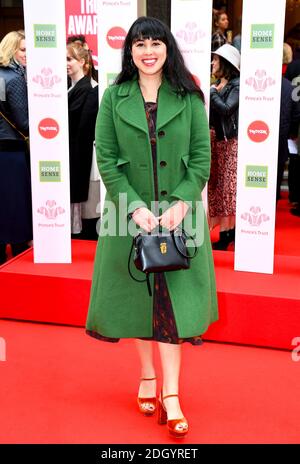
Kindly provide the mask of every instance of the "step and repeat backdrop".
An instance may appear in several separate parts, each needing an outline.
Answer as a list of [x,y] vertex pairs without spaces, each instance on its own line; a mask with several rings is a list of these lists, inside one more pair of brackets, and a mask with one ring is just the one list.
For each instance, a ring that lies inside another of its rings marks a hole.
[[[107,85],[112,84],[120,69],[122,47],[128,29],[138,15],[138,1],[70,0],[53,0],[47,3],[36,0],[24,0],[25,27],[27,47],[29,105],[34,237],[34,261],[38,263],[71,263],[69,170],[68,151],[68,116],[66,58],[66,38],[73,35],[84,35],[92,53],[94,63],[99,75],[99,93],[100,99]],[[275,9],[272,0],[243,0],[242,53],[240,91],[238,180],[235,270],[269,273],[273,273],[278,138],[281,85],[281,67],[285,9],[285,0],[277,0]],[[209,112],[209,101],[211,48],[212,0],[171,0],[171,28],[189,68],[205,94],[207,112]],[[105,191],[102,184],[100,196],[103,200]]]

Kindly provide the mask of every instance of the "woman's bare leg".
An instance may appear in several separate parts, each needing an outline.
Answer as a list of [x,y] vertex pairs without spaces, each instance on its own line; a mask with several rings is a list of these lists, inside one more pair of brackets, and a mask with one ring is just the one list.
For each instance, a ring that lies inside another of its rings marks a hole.
[[[179,393],[179,381],[181,361],[181,345],[164,343],[158,342],[160,354],[163,373],[163,382],[162,395],[164,396]],[[184,416],[181,409],[178,397],[172,397],[164,400],[164,405],[167,410],[169,420],[182,418]]]
[[[144,340],[136,339],[136,344],[141,364],[141,378],[152,378],[156,377],[156,375],[153,360],[153,342]],[[145,381],[140,383],[138,396],[142,398],[152,397],[156,396],[156,381]]]

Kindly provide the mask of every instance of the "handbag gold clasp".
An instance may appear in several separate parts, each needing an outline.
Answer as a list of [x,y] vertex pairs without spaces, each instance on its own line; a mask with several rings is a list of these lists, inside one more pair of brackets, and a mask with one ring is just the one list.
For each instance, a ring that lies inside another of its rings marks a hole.
[[160,244],[160,248],[161,254],[166,254],[167,252],[167,243],[165,242],[161,242]]

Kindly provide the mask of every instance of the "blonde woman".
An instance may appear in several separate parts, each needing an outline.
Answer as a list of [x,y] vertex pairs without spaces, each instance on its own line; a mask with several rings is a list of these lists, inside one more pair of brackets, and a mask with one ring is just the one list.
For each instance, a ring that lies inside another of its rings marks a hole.
[[23,31],[12,31],[5,36],[0,44],[0,168],[0,198],[4,200],[0,204],[0,264],[7,260],[6,251],[6,245],[11,244],[12,252],[14,256],[28,248],[27,242],[32,239],[31,187],[30,182],[29,156],[24,138],[28,135],[28,115],[27,86],[25,77],[26,55],[25,37]]
[[284,43],[283,46],[283,59],[282,64],[283,62],[282,71],[282,75],[284,76],[286,72],[288,65],[292,62],[293,58],[293,54],[291,46],[287,43]]

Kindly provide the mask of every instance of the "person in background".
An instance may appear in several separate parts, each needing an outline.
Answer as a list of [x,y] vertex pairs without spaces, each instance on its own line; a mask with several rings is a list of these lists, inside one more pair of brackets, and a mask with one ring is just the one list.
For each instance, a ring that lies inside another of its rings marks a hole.
[[300,57],[299,59],[300,53],[300,47],[297,47],[293,52],[293,58],[291,62],[287,65],[287,68],[284,77],[288,79],[288,80],[292,82],[294,78],[297,78],[300,74]]
[[282,71],[282,75],[285,76],[288,66],[292,61],[293,59],[293,54],[291,46],[287,43],[284,43],[283,46],[283,52]]
[[[71,229],[73,238],[83,238],[79,234],[83,232],[82,205],[87,201],[89,196],[90,178],[92,162],[95,123],[98,109],[98,96],[97,87],[92,87],[91,80],[91,72],[89,52],[87,47],[75,42],[67,44],[67,73],[71,83],[68,93],[69,137],[70,167],[71,216]],[[94,220],[95,230],[96,224]]]
[[[278,159],[277,180],[276,200],[278,201],[281,197],[280,193],[285,165],[289,158],[288,139],[296,139],[297,137],[300,120],[300,105],[299,101],[295,101],[292,96],[294,89],[290,81],[283,77],[282,76],[281,93],[280,118],[279,131]],[[291,165],[289,168],[289,172],[292,167]]]
[[0,199],[0,263],[6,262],[7,257],[6,248],[9,243],[14,257],[28,248],[28,242],[32,240],[32,216],[31,193],[30,162],[28,148],[26,141],[29,132],[27,86],[25,74],[26,60],[26,51],[25,36],[23,31],[12,31],[3,38],[0,44]]
[[235,35],[233,39],[232,44],[235,48],[237,48],[240,53],[241,53],[241,35],[242,23],[242,19],[241,16],[238,20],[238,34]]
[[238,122],[239,95],[240,55],[237,49],[227,43],[216,50],[213,56],[212,71],[217,80],[215,84],[211,86],[210,95],[210,118],[212,154],[211,173],[208,185],[208,209],[209,225],[211,230],[220,224],[220,240],[212,244],[214,250],[227,250],[229,244],[234,242],[235,238],[236,187],[237,182]]
[[300,217],[300,145],[300,124],[298,130],[298,136],[296,140],[295,140],[297,148],[295,153],[290,153],[289,156],[288,182],[289,190],[289,200],[292,206],[290,213],[295,216]]
[[[285,165],[288,160],[289,156],[288,139],[297,139],[298,130],[300,121],[300,106],[299,99],[293,98],[294,87],[290,81],[282,76],[281,91],[280,119],[279,130],[278,159],[277,179],[276,200],[278,201],[282,195],[280,194]],[[292,62],[292,49],[287,43],[283,43],[283,76],[285,75],[287,65]],[[289,175],[292,168],[292,162],[289,168]]]
[[90,50],[87,43],[84,35],[73,35],[68,37],[67,41],[67,45],[74,43],[75,43],[84,47],[88,52],[89,68],[88,72],[91,78],[92,84],[93,88],[94,87],[98,84],[98,73],[94,65],[93,59],[92,56],[92,50]]
[[228,16],[227,16],[226,12],[225,12],[221,10],[217,13],[213,15],[213,20],[214,32],[212,35],[211,45],[211,49],[212,53],[217,49],[228,42],[226,34],[229,24]]
[[[175,40],[168,27],[157,19],[149,17],[139,17],[130,28],[124,43],[122,69],[114,85],[107,88],[102,99],[96,125],[96,144],[99,169],[107,191],[105,205],[117,214],[107,215],[107,223],[102,222],[96,255],[90,303],[86,327],[88,335],[107,342],[118,342],[120,338],[135,338],[141,365],[141,378],[137,397],[138,411],[144,415],[152,416],[158,408],[159,424],[166,424],[171,435],[178,438],[185,436],[188,431],[188,422],[183,414],[179,400],[179,380],[181,361],[181,344],[186,341],[194,345],[202,345],[201,335],[218,316],[215,281],[209,233],[203,208],[201,194],[209,175],[210,165],[210,153],[209,130],[202,92],[185,66],[184,61]],[[128,272],[128,258],[132,243],[132,237],[127,226],[128,221],[146,234],[160,225],[167,233],[178,227],[187,215],[189,219],[196,221],[196,209],[204,223],[196,229],[203,234],[197,255],[188,270],[156,273],[150,278],[154,294],[150,297],[146,287],[132,280]],[[163,378],[161,393],[158,402],[156,398],[157,387],[156,374],[152,350],[155,340],[158,344],[162,364]]]
[[[88,240],[98,240],[98,223],[100,215],[100,174],[97,166],[95,144],[93,143],[92,165],[91,167],[90,180],[88,192],[88,197],[87,201],[81,203],[82,232],[76,235],[77,238]],[[88,95],[86,103],[83,110],[84,112],[82,116],[82,120],[88,120],[89,115],[93,115],[98,112],[99,101],[98,100],[98,73],[94,65],[92,57],[92,52],[89,48],[84,35],[80,35],[76,36],[69,36],[67,40],[67,44],[75,43],[82,46],[88,51],[89,59],[89,67],[87,71],[91,79],[92,90]],[[95,128],[91,125],[89,125],[89,135],[87,139],[94,138],[94,132]]]

